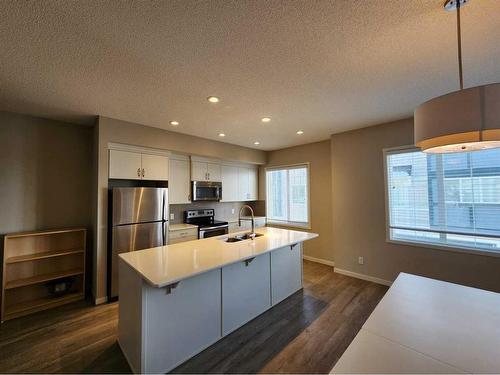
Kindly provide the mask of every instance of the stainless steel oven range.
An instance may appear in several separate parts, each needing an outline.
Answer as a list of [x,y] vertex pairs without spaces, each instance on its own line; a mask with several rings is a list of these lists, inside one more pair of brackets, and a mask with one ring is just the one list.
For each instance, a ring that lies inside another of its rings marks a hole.
[[228,222],[215,220],[215,213],[214,209],[203,209],[199,210],[189,210],[185,211],[184,216],[184,222],[188,224],[198,225],[198,237],[199,239],[218,236],[223,235],[228,233]]

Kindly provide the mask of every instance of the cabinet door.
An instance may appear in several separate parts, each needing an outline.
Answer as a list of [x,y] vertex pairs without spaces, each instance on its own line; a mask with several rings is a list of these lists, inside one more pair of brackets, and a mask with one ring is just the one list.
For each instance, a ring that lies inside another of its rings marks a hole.
[[233,331],[265,311],[271,306],[270,283],[270,254],[264,254],[247,261],[242,261],[222,268],[222,330],[223,336]]
[[182,160],[170,159],[169,183],[168,188],[169,186],[169,204],[185,204],[191,202],[190,195],[190,181],[189,160]]
[[221,180],[221,167],[219,164],[211,163],[207,163],[208,180],[211,181],[220,182]]
[[191,164],[191,180],[194,181],[206,181],[208,178],[207,163],[203,162],[196,161],[192,161]]
[[142,373],[165,373],[210,345],[221,337],[221,271],[218,269],[180,281],[178,285],[167,294],[167,288],[158,288],[148,287],[145,297],[146,306],[143,310],[145,325],[144,336],[145,343],[143,349],[145,358]]
[[222,192],[222,201],[227,202],[231,202],[238,201],[239,194],[238,193],[238,168],[233,166],[228,166],[222,165],[221,167],[222,187],[223,185]]
[[271,252],[271,277],[272,305],[276,304],[302,288],[302,251],[300,243],[294,246],[287,246]]
[[238,169],[238,182],[239,200],[241,201],[245,201],[249,200],[249,177],[248,168],[240,167]]
[[258,198],[258,170],[255,168],[250,168],[248,169],[249,179],[249,200],[257,200]]
[[120,179],[133,179],[137,180],[141,179],[141,154],[132,152],[115,150],[109,150],[109,178]]
[[146,180],[167,181],[169,176],[169,162],[168,157],[159,155],[142,154],[142,179]]

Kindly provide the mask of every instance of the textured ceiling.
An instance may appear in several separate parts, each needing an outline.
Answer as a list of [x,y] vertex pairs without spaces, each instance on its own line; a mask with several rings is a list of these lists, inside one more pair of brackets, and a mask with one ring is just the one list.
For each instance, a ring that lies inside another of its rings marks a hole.
[[[226,133],[225,142],[251,147],[256,139],[262,143],[258,148],[268,150],[325,139],[334,133],[410,116],[417,105],[432,97],[458,89],[455,13],[442,11],[442,0],[401,1],[397,0],[219,1],[164,0],[160,1],[32,1],[4,0],[0,3],[0,109],[51,118],[85,123],[100,115],[218,140],[218,132]],[[463,45],[465,85],[470,86],[500,81],[500,0],[473,0],[463,10]],[[216,106],[205,100],[210,94],[222,98]],[[262,116],[272,116],[271,123],[264,125],[259,121]],[[175,119],[182,124],[174,128],[167,123]],[[294,134],[299,128],[306,132],[301,136]]]

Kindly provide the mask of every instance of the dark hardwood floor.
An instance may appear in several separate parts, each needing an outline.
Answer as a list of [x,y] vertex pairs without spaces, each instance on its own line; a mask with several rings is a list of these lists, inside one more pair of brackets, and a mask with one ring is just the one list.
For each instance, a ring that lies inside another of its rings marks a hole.
[[[304,261],[304,290],[297,293],[177,368],[173,372],[184,373],[324,373],[330,370],[350,343],[387,289],[383,286],[334,273],[331,267]],[[82,302],[3,323],[0,329],[0,373],[48,373],[52,372],[75,373],[125,373],[131,372],[117,344],[117,303],[95,306]]]

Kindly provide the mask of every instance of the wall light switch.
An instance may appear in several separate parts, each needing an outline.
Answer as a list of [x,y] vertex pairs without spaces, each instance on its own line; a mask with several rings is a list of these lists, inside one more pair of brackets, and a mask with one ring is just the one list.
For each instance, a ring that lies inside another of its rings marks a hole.
[[364,263],[364,259],[361,255],[359,258],[358,256],[358,264],[363,265]]
[[234,214],[235,213],[235,209],[233,209],[235,208],[231,209],[231,214]]
[[175,214],[174,213],[170,213],[170,220],[175,220]]

